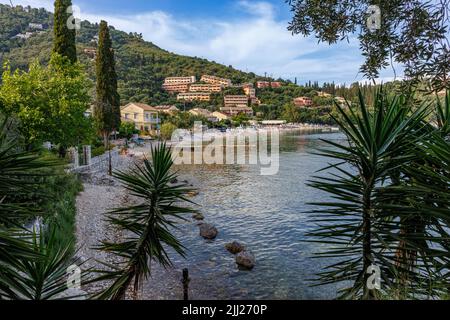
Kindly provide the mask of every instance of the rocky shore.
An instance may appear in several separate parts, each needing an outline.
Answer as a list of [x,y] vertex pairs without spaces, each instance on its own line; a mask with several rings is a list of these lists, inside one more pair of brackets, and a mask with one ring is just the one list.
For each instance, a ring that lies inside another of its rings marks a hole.
[[[116,241],[121,239],[122,234],[112,226],[105,221],[105,213],[112,209],[129,204],[134,200],[117,180],[109,176],[104,172],[88,172],[82,174],[84,189],[77,198],[76,234],[78,251],[76,255],[85,261],[83,269],[91,268],[96,269],[104,267],[98,261],[113,263],[117,262],[114,257],[94,249],[103,241]],[[182,271],[182,266],[175,266],[167,270],[153,262],[152,267],[152,277],[145,282],[139,299],[146,300],[183,300]],[[190,298],[199,300],[214,299],[216,295],[210,290],[205,290],[205,283],[199,274],[194,269],[190,276],[189,293]],[[113,170],[127,170],[142,159],[148,150],[149,146],[145,148],[136,148],[127,156],[121,156],[120,166]],[[98,283],[85,286],[81,289],[90,294],[98,292],[106,287],[109,283]],[[192,223],[182,225],[187,228],[198,228],[196,219],[192,219]]]

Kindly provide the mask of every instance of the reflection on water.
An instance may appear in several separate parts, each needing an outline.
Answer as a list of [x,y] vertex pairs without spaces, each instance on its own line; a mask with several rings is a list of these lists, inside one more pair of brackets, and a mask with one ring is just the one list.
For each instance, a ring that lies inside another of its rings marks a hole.
[[[329,160],[309,153],[327,145],[319,139],[327,139],[341,142],[345,138],[339,133],[322,134],[318,131],[293,131],[284,133],[280,138],[280,172],[273,176],[260,176],[259,166],[217,165],[178,166],[182,177],[187,177],[201,192],[195,199],[206,218],[206,222],[214,224],[219,229],[219,235],[216,240],[208,242],[199,237],[198,229],[193,222],[180,229],[177,234],[188,249],[187,259],[176,258],[177,264],[190,269],[194,276],[202,278],[213,289],[209,289],[216,298],[234,299],[308,299],[335,298],[337,289],[333,286],[312,288],[309,280],[324,266],[324,261],[311,258],[313,252],[319,250],[318,245],[304,242],[306,232],[313,228],[305,211],[309,209],[306,203],[321,200],[324,194],[305,185],[315,172],[328,164]],[[256,256],[257,264],[253,271],[239,271],[234,261],[234,257],[225,250],[224,245],[234,240],[244,243]]]

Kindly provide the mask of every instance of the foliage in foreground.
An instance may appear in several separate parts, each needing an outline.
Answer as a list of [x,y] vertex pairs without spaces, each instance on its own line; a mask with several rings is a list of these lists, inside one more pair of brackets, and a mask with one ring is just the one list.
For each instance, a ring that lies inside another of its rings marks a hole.
[[[450,255],[449,246],[450,208],[449,179],[450,175],[449,156],[450,145],[442,131],[450,122],[448,97],[445,108],[441,107],[441,124],[438,130],[425,121],[431,111],[430,105],[422,105],[413,112],[403,97],[390,97],[380,90],[372,107],[367,106],[361,93],[359,107],[356,111],[349,105],[347,111],[338,106],[340,117],[335,119],[347,138],[348,144],[341,145],[331,141],[325,141],[333,148],[322,150],[321,154],[334,160],[329,169],[334,173],[316,177],[310,185],[329,194],[331,198],[329,202],[313,204],[321,207],[314,211],[314,220],[318,226],[310,235],[313,242],[328,244],[332,248],[318,253],[318,257],[339,260],[317,275],[317,284],[351,283],[339,293],[341,298],[351,298],[376,299],[394,292],[398,298],[437,298],[448,292]],[[370,267],[380,268],[382,281],[379,291],[367,285],[372,281]]]
[[[422,78],[429,78],[433,88],[439,91],[449,87],[448,74],[450,67],[450,52],[447,39],[450,26],[450,20],[448,16],[450,5],[449,0],[435,1],[386,0],[372,1],[365,0],[343,1],[299,0],[284,0],[291,6],[293,17],[288,28],[292,33],[307,36],[312,34],[320,41],[331,44],[350,39],[356,32],[365,61],[360,70],[366,77],[372,80],[378,78],[380,71],[395,62],[404,66],[404,76],[416,83],[420,82]],[[368,28],[371,21],[379,22],[375,29]],[[377,10],[371,9],[373,5],[377,5]]]
[[[56,162],[49,160],[43,160],[38,154],[22,150],[16,137],[10,135],[12,123],[8,120],[3,120],[0,124],[0,298],[13,299],[41,300],[54,298],[67,289],[66,280],[66,268],[73,263],[73,237],[65,241],[56,236],[56,229],[46,231],[42,230],[28,230],[22,227],[25,222],[38,217],[50,218],[46,208],[52,213],[51,207],[46,207],[50,200],[54,200],[48,193],[50,187],[43,182],[48,173],[43,171],[53,170]],[[73,232],[73,230],[63,230],[59,232]],[[55,222],[63,220],[57,218]]]

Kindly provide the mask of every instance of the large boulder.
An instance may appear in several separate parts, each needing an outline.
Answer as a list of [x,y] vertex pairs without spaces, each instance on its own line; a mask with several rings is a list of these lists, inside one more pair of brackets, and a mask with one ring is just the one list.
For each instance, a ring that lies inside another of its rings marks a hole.
[[250,270],[254,268],[256,261],[255,257],[254,256],[251,252],[245,251],[243,251],[236,255],[236,263],[241,267],[245,269]]
[[205,223],[201,225],[200,226],[200,234],[203,238],[211,240],[216,238],[218,234],[218,230],[212,225]]
[[233,254],[237,254],[245,250],[245,246],[240,243],[236,241],[231,242],[233,243],[227,243],[225,246],[225,247],[229,252]]

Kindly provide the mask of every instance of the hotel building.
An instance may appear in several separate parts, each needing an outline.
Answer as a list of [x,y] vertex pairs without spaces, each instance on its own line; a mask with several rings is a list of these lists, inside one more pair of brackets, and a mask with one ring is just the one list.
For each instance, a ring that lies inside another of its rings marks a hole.
[[282,87],[282,83],[280,82],[271,82],[271,84],[270,84],[272,88],[278,88]]
[[308,107],[312,106],[313,103],[311,98],[307,97],[299,97],[294,99],[294,103],[296,107]]
[[270,88],[270,82],[266,81],[258,81],[257,84],[257,88],[261,89],[264,88]]
[[249,101],[249,97],[245,95],[226,95],[224,98],[224,107],[229,107],[241,105],[248,106]]
[[278,88],[282,87],[282,83],[280,82],[276,82],[262,81],[258,81],[257,84],[257,88],[261,88],[259,89],[266,88]]
[[210,101],[210,93],[200,92],[188,92],[186,93],[182,93],[178,94],[177,99],[177,100],[188,101]]
[[175,93],[184,92],[188,92],[189,90],[189,86],[191,86],[187,83],[167,83],[163,84],[163,89],[167,91],[168,92]]
[[220,109],[222,113],[230,117],[232,117],[241,114],[245,114],[250,117],[253,116],[253,109],[245,105],[236,105],[238,106],[223,107]]
[[203,82],[210,84],[219,85],[221,85],[225,87],[229,87],[232,86],[232,81],[229,79],[222,78],[210,75],[203,75],[200,81]]
[[164,82],[164,84],[188,84],[195,83],[196,81],[196,77],[194,76],[190,76],[188,77],[167,77]]
[[210,92],[217,93],[222,91],[223,87],[222,85],[216,84],[191,84],[189,90],[191,92]]

